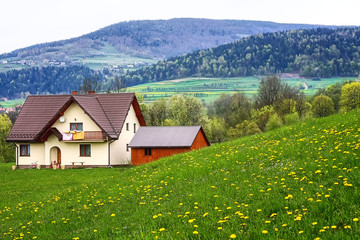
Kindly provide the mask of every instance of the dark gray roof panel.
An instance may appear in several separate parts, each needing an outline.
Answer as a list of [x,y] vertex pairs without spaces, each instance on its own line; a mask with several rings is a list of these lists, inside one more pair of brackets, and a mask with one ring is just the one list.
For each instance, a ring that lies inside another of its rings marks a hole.
[[128,147],[136,148],[149,147],[190,147],[194,141],[201,127],[202,126],[164,126],[162,127],[140,127],[133,138]]

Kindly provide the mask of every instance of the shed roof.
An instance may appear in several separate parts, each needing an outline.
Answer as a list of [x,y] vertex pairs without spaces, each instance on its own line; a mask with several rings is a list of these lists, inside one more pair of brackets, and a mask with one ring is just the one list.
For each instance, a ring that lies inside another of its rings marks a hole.
[[133,138],[128,147],[136,148],[153,147],[151,148],[158,147],[191,147],[199,131],[201,130],[206,140],[206,137],[202,130],[201,126],[163,126],[161,127],[140,127]]
[[84,111],[99,127],[107,135],[113,139],[118,139],[123,125],[131,105],[134,107],[136,115],[138,118],[141,126],[146,125],[134,93],[117,93],[115,94],[94,94],[72,95],[42,95],[29,96],[26,100],[14,125],[8,136],[7,141],[20,141],[39,142],[48,130],[73,102],[76,102]]

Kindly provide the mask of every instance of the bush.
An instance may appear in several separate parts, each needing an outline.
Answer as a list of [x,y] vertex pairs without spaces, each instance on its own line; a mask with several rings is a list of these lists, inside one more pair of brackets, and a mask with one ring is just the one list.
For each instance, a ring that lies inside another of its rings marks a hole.
[[244,136],[251,135],[258,133],[262,132],[261,131],[258,126],[255,122],[251,122],[247,120],[246,120],[241,123],[236,125],[234,128],[230,127],[228,133],[229,138],[233,139],[236,138]]
[[5,116],[0,115],[0,162],[15,162],[15,147],[10,143],[6,143],[6,139],[11,129],[12,125],[12,124],[8,116],[4,115]]
[[211,142],[223,142],[226,137],[225,119],[221,118],[214,117],[214,118],[210,120],[209,127],[206,128],[208,128],[209,138]]
[[300,120],[299,116],[297,112],[294,113],[285,115],[284,120],[285,118],[285,124],[288,125],[294,124],[300,121]]
[[280,127],[283,125],[282,119],[279,117],[277,113],[274,114],[270,116],[272,117],[270,117],[268,123],[267,121],[266,128],[265,126],[266,131],[272,130]]
[[312,103],[312,111],[315,117],[323,117],[328,116],[335,113],[334,104],[331,98],[327,96],[323,95],[321,95],[315,97]]
[[354,83],[346,84],[344,85],[341,90],[341,98],[340,102],[341,108],[343,111],[349,111],[356,108],[360,107],[360,82],[352,82]]
[[256,110],[254,108],[251,113],[252,120],[256,123],[261,131],[265,131],[266,125],[271,115],[275,114],[275,111],[273,107],[268,105],[266,106]]

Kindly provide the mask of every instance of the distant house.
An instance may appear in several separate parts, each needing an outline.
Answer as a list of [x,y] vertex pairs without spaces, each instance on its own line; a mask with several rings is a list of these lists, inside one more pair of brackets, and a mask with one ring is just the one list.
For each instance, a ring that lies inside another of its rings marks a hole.
[[140,126],[146,126],[138,103],[134,93],[102,94],[96,94],[92,91],[87,94],[78,94],[74,91],[72,95],[58,95],[28,96],[12,129],[8,136],[7,141],[16,143],[16,164],[18,168],[26,168],[35,163],[44,167],[71,167],[78,165],[89,167],[101,167],[127,165],[131,163],[131,153],[128,145]]
[[140,127],[129,145],[131,148],[131,153],[132,165],[139,165],[154,161],[160,158],[194,150],[209,146],[210,144],[201,126],[169,126],[167,127]]

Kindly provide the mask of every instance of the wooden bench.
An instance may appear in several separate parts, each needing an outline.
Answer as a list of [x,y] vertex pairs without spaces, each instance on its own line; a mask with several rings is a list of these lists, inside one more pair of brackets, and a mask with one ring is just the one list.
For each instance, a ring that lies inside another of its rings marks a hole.
[[74,166],[81,166],[79,165],[74,165],[77,163],[81,164],[82,167],[84,163],[85,162],[79,161],[81,162],[74,162],[76,161],[70,163],[72,163],[72,168],[74,168]]

